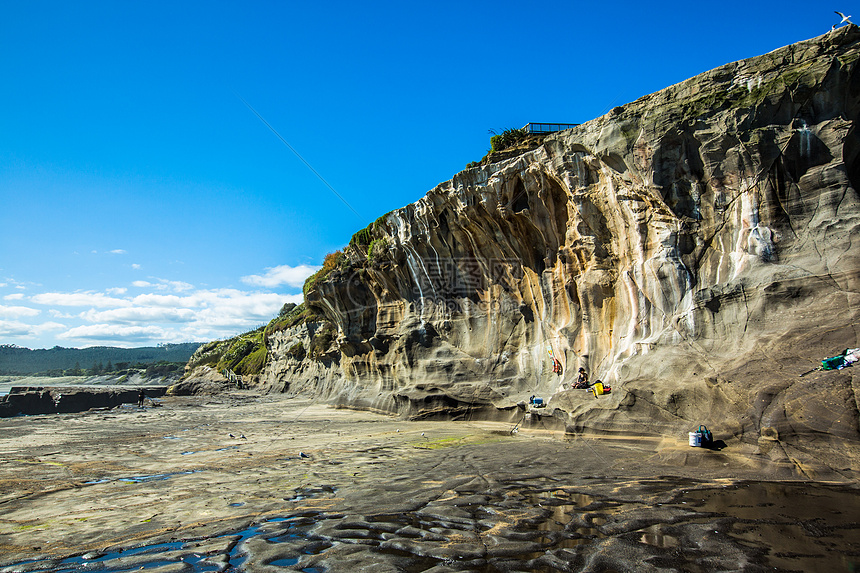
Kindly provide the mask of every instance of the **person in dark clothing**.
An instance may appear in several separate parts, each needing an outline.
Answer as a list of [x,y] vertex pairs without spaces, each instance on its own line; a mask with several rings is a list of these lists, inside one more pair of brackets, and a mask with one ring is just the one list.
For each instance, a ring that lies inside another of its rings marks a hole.
[[145,392],[142,388],[139,392],[138,397],[138,405],[139,407],[143,407],[146,396],[145,397]]
[[579,372],[576,383],[574,385],[574,389],[587,389],[589,386],[588,380],[588,376],[584,368],[580,367]]

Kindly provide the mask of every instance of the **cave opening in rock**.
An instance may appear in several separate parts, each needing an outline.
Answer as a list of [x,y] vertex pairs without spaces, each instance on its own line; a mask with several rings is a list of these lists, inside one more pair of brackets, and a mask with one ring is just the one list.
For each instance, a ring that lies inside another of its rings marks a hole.
[[512,210],[517,213],[519,213],[529,208],[529,204],[528,195],[522,180],[518,178],[514,186],[514,192],[511,200],[512,206]]

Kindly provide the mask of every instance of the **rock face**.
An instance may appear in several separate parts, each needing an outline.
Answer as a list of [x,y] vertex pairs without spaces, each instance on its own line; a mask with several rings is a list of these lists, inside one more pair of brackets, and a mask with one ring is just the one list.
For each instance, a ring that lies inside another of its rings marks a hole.
[[137,403],[140,390],[145,392],[146,397],[151,398],[163,396],[167,387],[159,386],[129,388],[128,389],[118,388],[42,387],[11,387],[9,394],[0,398],[0,417],[10,417],[18,415],[28,415],[81,412],[94,408],[111,408],[126,403]]
[[168,388],[167,394],[175,396],[188,395],[198,395],[217,394],[236,386],[235,384],[231,384],[224,375],[208,365],[196,367],[187,372],[185,377],[175,383]]
[[[306,293],[306,303],[326,319],[274,334],[269,340],[269,361],[260,379],[277,390],[306,391],[339,404],[421,417],[445,412],[452,416],[494,412],[512,419],[523,414],[515,405],[534,394],[551,400],[547,411],[568,428],[683,434],[701,423],[710,424],[716,435],[759,441],[764,452],[794,437],[808,444],[858,438],[858,397],[853,370],[798,376],[816,367],[823,358],[859,345],[856,328],[860,287],[860,136],[857,125],[860,108],[860,28],[848,25],[820,37],[719,68],[612,110],[609,114],[548,138],[540,148],[493,164],[468,169],[430,191],[423,199],[383,216],[346,249],[344,263]],[[580,366],[612,387],[612,393],[597,399],[582,390],[565,390]],[[560,362],[563,374],[553,373],[553,358]],[[298,341],[310,353],[295,354]]]

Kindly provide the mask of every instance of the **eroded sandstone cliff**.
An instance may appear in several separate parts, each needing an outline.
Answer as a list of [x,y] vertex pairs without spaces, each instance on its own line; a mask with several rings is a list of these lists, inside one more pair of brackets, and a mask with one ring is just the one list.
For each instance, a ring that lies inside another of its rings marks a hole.
[[[512,419],[522,414],[515,406],[534,394],[550,400],[548,411],[569,428],[682,434],[699,423],[710,424],[719,434],[759,443],[763,452],[785,457],[785,440],[809,444],[858,439],[858,399],[855,369],[798,376],[814,368],[822,358],[859,345],[857,331],[860,255],[860,137],[856,128],[860,106],[860,29],[849,25],[814,39],[724,66],[612,110],[609,114],[548,138],[540,148],[503,161],[462,171],[415,203],[389,213],[355,237],[338,268],[311,286],[305,304],[325,318],[276,333],[268,337],[269,359],[260,380],[273,389],[309,392],[337,404],[416,416],[445,412],[465,416],[509,412]],[[612,386],[612,393],[597,399],[582,390],[565,390],[580,366]],[[563,374],[554,373],[552,356],[561,362]]]

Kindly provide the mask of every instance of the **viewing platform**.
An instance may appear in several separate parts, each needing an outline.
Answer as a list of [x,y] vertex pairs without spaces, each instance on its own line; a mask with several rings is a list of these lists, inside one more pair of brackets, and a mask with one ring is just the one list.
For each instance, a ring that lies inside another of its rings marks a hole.
[[581,125],[576,123],[528,123],[522,129],[529,134],[544,134],[553,133],[572,128]]

